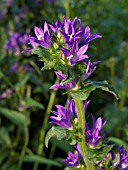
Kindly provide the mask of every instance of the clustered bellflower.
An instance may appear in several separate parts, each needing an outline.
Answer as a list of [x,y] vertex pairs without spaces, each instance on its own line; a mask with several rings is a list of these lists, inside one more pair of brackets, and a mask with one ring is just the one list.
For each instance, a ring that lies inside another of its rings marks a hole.
[[100,138],[104,137],[105,133],[104,134],[102,137],[99,135],[100,132],[106,123],[107,121],[102,119],[101,117],[100,117],[96,119],[92,114],[92,123],[90,127],[89,127],[87,123],[86,125],[86,134],[88,139],[87,140],[88,144],[89,142],[90,147],[92,147],[92,148],[97,145],[98,145],[99,139],[102,139]]
[[[84,86],[84,81],[92,75],[95,70],[97,65],[100,61],[93,61],[87,53],[89,48],[89,43],[96,39],[101,37],[100,33],[91,34],[90,28],[89,26],[83,27],[81,20],[76,17],[72,20],[63,17],[63,21],[55,21],[57,22],[52,24],[45,22],[44,24],[44,28],[39,28],[35,25],[34,30],[35,36],[29,36],[29,43],[32,47],[24,51],[36,51],[35,48],[39,50],[43,49],[46,53],[46,59],[43,55],[42,59],[45,63],[44,65],[51,63],[50,68],[54,68],[56,75],[60,81],[60,83],[55,84],[50,87],[50,89],[64,89],[73,92],[77,89],[81,89],[81,86]],[[50,123],[56,126],[59,126],[64,129],[69,136],[74,135],[75,142],[73,143],[75,152],[68,152],[68,158],[63,160],[66,164],[66,165],[70,167],[79,168],[84,161],[83,152],[80,148],[77,140],[76,139],[80,137],[76,134],[79,130],[78,125],[78,115],[77,108],[75,104],[74,99],[67,101],[67,105],[66,108],[60,105],[56,105],[57,111],[51,111],[53,115],[49,117],[51,119]],[[99,146],[103,148],[103,140],[106,135],[105,131],[101,136],[101,131],[107,122],[107,120],[105,120],[100,117],[97,118],[91,114],[92,116],[92,121],[91,125],[86,122],[85,129],[86,129],[85,134],[86,138],[85,143],[89,150],[96,150]],[[128,154],[123,146],[119,150],[120,159],[117,162],[112,164],[113,167],[118,167],[122,169],[128,168]],[[111,156],[111,160],[112,162],[115,158],[114,152],[108,152],[103,161],[105,161]],[[88,105],[90,101],[83,101],[84,114],[88,114],[86,112]],[[96,160],[94,163],[96,166],[102,164],[101,160]],[[100,169],[105,169],[105,167],[100,166]],[[63,65],[65,66],[63,70]],[[75,68],[77,71],[75,72]]]

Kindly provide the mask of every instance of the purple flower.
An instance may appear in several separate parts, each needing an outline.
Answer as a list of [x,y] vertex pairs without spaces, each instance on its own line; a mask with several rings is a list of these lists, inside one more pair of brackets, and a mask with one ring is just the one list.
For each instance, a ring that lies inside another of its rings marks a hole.
[[121,146],[119,149],[119,154],[120,156],[117,162],[112,165],[115,167],[119,166],[121,170],[125,170],[128,169],[128,153],[125,149],[124,146]]
[[48,29],[48,25],[46,21],[44,24],[44,32],[42,28],[39,28],[35,26],[34,31],[37,38],[33,37],[34,36],[29,36],[29,45],[30,43],[33,47],[34,48],[40,45],[41,46],[44,48],[48,49],[49,47],[50,49],[50,34]]
[[9,31],[9,36],[10,36],[8,41],[7,41],[5,45],[5,49],[7,53],[14,53],[14,55],[19,56],[21,53],[20,47],[21,48],[23,49],[28,41],[28,36],[26,31],[26,33],[22,35],[17,32],[15,32]]
[[[77,118],[77,112],[74,100],[72,99],[73,100],[68,100],[67,102],[67,106],[66,108],[62,107],[64,106],[56,105],[57,109],[57,111],[52,111],[52,113],[56,116],[53,116],[49,117],[53,120],[50,123],[58,125],[67,129],[72,129],[72,123],[75,118]],[[86,101],[83,103],[84,107],[84,111],[86,114],[86,110],[89,103],[89,101]]]
[[[67,20],[65,16],[63,19],[64,25],[62,31],[60,31],[64,38],[66,46],[69,47],[71,47],[72,46],[74,41],[78,41],[81,37],[82,29],[82,25],[81,20],[76,17],[75,16],[74,20],[70,20],[70,19]],[[80,26],[77,26],[78,25]]]
[[88,58],[88,56],[84,54],[87,50],[88,49],[88,45],[85,45],[79,48],[78,49],[78,45],[77,41],[74,41],[73,44],[72,48],[69,52],[69,50],[65,48],[60,48],[60,49],[63,53],[65,57],[67,57],[68,60],[71,65],[76,64],[76,63],[81,61],[85,59],[86,58]]
[[82,34],[81,38],[82,36],[80,43],[82,45],[88,44],[90,42],[97,38],[101,38],[101,37],[100,33],[98,33],[91,35],[90,31],[90,27],[88,26],[86,26],[82,33]]
[[17,62],[13,63],[10,67],[10,71],[14,73],[17,73],[18,71],[19,64],[20,63]]
[[7,97],[12,95],[13,91],[11,88],[7,88],[1,95],[0,93],[0,99],[3,99]]
[[89,144],[91,148],[92,146],[92,148],[97,145],[98,145],[99,139],[103,138],[105,134],[104,132],[103,136],[100,136],[99,134],[101,130],[104,126],[106,124],[107,120],[102,120],[102,119],[100,116],[97,120],[92,114],[92,124],[89,128],[88,124],[86,124],[86,129],[87,141]]
[[62,89],[71,89],[75,87],[76,85],[76,79],[74,79],[70,82],[66,84],[63,84],[63,81],[66,80],[67,76],[66,78],[66,75],[61,74],[63,73],[57,72],[55,70],[55,73],[57,76],[61,81],[61,83],[58,83],[51,86],[50,89],[57,89],[55,88]]
[[63,160],[63,162],[67,163],[66,164],[66,166],[73,167],[79,167],[80,165],[78,158],[78,152],[76,151],[75,150],[74,155],[72,152],[68,152],[68,158]]
[[62,29],[63,25],[63,23],[58,20],[57,20],[55,24],[48,24],[48,25],[52,30],[54,33],[58,33],[57,32]]
[[54,124],[55,124],[67,129],[72,129],[71,119],[70,121],[71,117],[71,115],[69,111],[67,111],[69,110],[60,105],[56,105],[57,111],[58,112],[54,111],[50,111],[55,115],[57,116],[51,116],[49,117],[53,120],[49,123]]
[[95,70],[96,69],[96,65],[101,61],[92,62],[92,64],[90,60],[89,61],[85,61],[86,66],[87,64],[86,69],[84,73],[81,77],[82,81],[86,80]]
[[46,0],[47,3],[55,3],[56,0]]

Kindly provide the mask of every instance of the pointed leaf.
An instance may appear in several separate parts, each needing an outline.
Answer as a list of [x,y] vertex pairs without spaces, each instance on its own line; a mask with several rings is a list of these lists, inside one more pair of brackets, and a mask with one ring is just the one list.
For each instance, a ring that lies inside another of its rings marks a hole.
[[24,76],[22,80],[15,84],[15,89],[19,90],[20,88],[26,84],[30,77],[32,73],[30,72],[28,73]]
[[36,107],[40,109],[44,109],[44,108],[43,104],[42,104],[31,98],[27,98],[25,101],[28,106],[32,107]]
[[57,139],[60,140],[64,139],[67,135],[66,132],[66,130],[61,127],[52,126],[52,127],[47,133],[45,139],[45,146],[48,147],[49,140],[54,136],[56,136]]
[[0,130],[0,144],[9,145],[11,144],[11,141],[8,130],[4,127],[1,127]]
[[44,164],[51,165],[59,167],[62,167],[62,164],[54,160],[52,160],[36,155],[25,155],[23,161],[26,162],[33,162],[40,163]]
[[7,109],[2,107],[0,107],[0,114],[1,114],[7,118],[18,126],[23,127],[25,124],[28,125],[30,124],[30,119],[29,119],[24,115],[19,112],[18,112],[14,110]]
[[96,82],[92,81],[90,82],[95,88],[99,88],[112,94],[117,98],[118,101],[119,97],[116,91],[112,86],[113,85],[108,84],[108,82],[106,81],[100,82]]
[[85,100],[89,97],[90,93],[96,89],[95,87],[91,85],[88,85],[79,90],[75,91],[70,91],[71,96],[74,98],[79,98],[81,100]]

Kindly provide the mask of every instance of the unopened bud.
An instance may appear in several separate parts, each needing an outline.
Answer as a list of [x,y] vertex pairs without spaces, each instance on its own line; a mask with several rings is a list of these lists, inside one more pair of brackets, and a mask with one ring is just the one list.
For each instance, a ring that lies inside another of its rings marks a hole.
[[58,49],[59,46],[58,45],[55,41],[53,44],[54,49]]

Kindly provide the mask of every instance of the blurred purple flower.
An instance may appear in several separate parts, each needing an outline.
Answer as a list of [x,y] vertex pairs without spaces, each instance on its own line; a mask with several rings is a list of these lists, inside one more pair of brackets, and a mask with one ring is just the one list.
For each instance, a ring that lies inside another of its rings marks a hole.
[[48,25],[46,21],[44,24],[44,32],[42,28],[39,28],[35,26],[34,31],[37,38],[33,37],[34,36],[29,36],[29,45],[30,43],[33,47],[34,48],[38,46],[41,46],[47,49],[50,48],[50,34],[48,29]]
[[58,83],[51,86],[50,89],[57,89],[55,88],[62,89],[71,89],[75,87],[76,85],[76,79],[74,79],[70,82],[66,84],[63,84],[63,81],[66,80],[66,75],[63,75],[62,73],[55,71],[55,73],[57,76],[61,81],[61,83]]
[[24,49],[25,46],[28,41],[28,37],[27,33],[26,33],[22,35],[17,32],[15,32],[9,31],[9,35],[10,35],[9,39],[6,43],[5,45],[5,49],[7,53],[14,53],[14,55],[18,56],[22,53],[21,52],[20,48]]
[[99,136],[100,131],[101,131],[105,124],[106,124],[107,120],[102,120],[102,119],[100,116],[97,120],[92,114],[92,123],[90,127],[89,128],[88,124],[86,124],[86,128],[87,142],[89,143],[90,147],[96,147],[94,146],[98,145],[99,139],[103,138],[105,134],[105,133],[101,136]]
[[66,164],[66,166],[73,167],[78,167],[76,168],[80,167],[80,164],[78,158],[78,153],[76,150],[73,155],[73,153],[69,151],[68,154],[68,158],[63,160],[63,162],[67,163]]
[[113,164],[114,167],[118,167],[117,166],[122,170],[127,170],[128,168],[128,153],[125,149],[124,146],[121,146],[119,149],[119,154],[120,156],[117,162]]
[[28,64],[24,64],[22,67],[24,72],[29,72],[33,71],[33,68]]
[[36,0],[36,6],[37,6],[41,5],[42,1],[43,0]]
[[56,0],[46,0],[47,3],[55,3]]
[[11,64],[10,69],[11,72],[16,73],[18,72],[19,63],[18,62],[14,62],[16,63]]
[[7,88],[1,95],[0,93],[0,99],[2,99],[12,95],[13,91],[11,88]]

